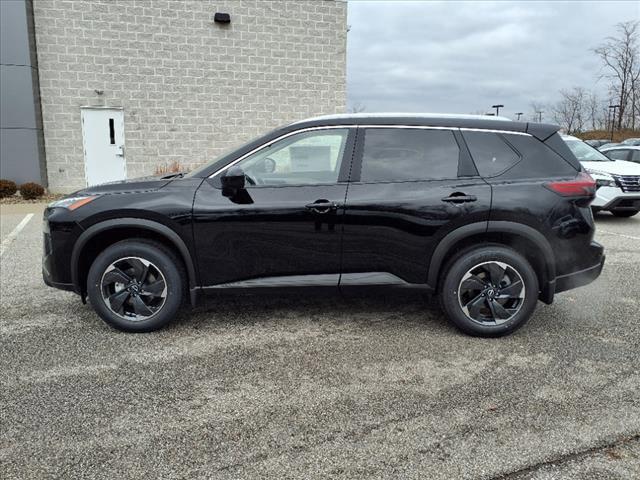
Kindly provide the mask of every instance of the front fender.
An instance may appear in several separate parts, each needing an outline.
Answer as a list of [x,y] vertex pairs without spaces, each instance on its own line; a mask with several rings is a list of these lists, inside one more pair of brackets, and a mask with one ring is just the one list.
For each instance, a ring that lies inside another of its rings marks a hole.
[[119,218],[102,221],[91,226],[84,230],[75,243],[71,257],[71,268],[72,282],[77,292],[83,295],[84,289],[80,281],[79,263],[84,249],[91,240],[101,233],[120,228],[125,228],[129,227],[149,231],[161,236],[172,244],[176,248],[184,262],[187,270],[189,284],[189,288],[193,297],[198,284],[195,266],[191,252],[180,236],[173,230],[164,224],[151,220],[136,218]]

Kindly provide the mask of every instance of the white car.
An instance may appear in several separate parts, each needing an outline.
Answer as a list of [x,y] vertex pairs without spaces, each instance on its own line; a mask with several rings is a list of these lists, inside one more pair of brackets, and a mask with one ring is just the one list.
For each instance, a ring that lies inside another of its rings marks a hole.
[[640,164],[640,146],[636,146],[625,144],[621,144],[613,147],[604,148],[600,151],[612,160],[624,160],[629,161]]
[[640,164],[622,160],[613,160],[576,137],[568,136],[563,136],[564,141],[581,163],[585,169],[596,181],[597,188],[596,197],[591,205],[594,211],[606,210],[619,217],[630,217],[640,212]]

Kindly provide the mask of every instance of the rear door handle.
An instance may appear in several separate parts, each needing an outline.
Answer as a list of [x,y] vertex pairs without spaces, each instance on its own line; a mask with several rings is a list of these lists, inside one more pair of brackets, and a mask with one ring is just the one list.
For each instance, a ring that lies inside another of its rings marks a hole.
[[473,202],[477,201],[477,197],[473,195],[451,195],[451,196],[440,199],[444,202],[457,203]]
[[318,200],[314,202],[306,205],[305,204],[305,208],[315,213],[324,214],[338,209],[338,204],[327,200]]

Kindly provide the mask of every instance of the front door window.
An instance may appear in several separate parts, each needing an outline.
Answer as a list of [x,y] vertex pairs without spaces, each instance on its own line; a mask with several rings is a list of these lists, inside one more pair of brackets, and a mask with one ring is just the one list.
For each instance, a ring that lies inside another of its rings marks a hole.
[[304,132],[289,136],[261,149],[238,163],[247,176],[249,185],[280,186],[336,184],[338,181],[341,164],[348,134],[348,129],[328,129]]

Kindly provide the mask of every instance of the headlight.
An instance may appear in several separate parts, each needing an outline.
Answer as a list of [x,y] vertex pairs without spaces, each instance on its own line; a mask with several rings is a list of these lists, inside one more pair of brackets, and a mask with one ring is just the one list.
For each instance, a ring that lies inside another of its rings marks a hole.
[[609,174],[604,172],[600,172],[596,170],[586,169],[589,174],[593,177],[596,182],[596,186],[599,187],[607,186],[608,187],[617,187],[616,181],[613,176]]
[[596,186],[599,187],[605,186],[610,187],[615,187],[617,186],[615,180],[604,179],[600,179],[596,178]]
[[48,205],[49,208],[65,208],[69,210],[74,210],[95,200],[99,196],[78,196],[66,198],[53,202]]

